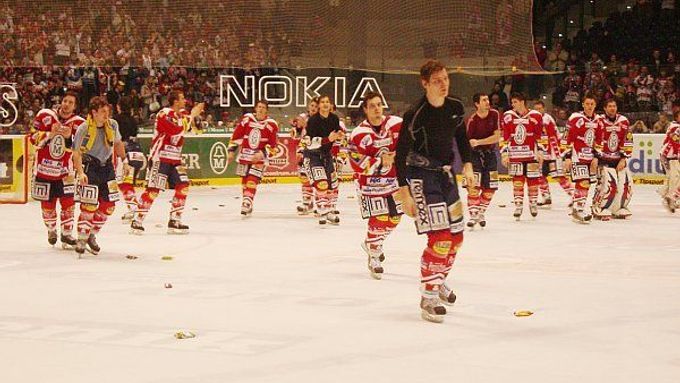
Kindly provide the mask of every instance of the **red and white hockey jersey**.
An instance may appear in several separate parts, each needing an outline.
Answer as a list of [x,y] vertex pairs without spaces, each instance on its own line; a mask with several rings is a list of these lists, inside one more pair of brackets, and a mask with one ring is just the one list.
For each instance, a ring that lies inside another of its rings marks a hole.
[[[34,129],[36,130],[29,138],[32,144],[36,146],[37,150],[35,157],[34,173],[37,177],[48,180],[59,180],[66,176],[72,169],[71,157],[72,155],[71,148],[72,138],[78,126],[85,121],[81,116],[73,115],[65,119],[60,118],[59,113],[51,109],[42,109],[36,115],[34,122]],[[56,135],[49,139],[48,134],[57,123],[70,129],[70,135],[66,137],[60,135]]]
[[507,154],[510,162],[530,162],[537,161],[536,155],[538,150],[543,150],[539,142],[543,129],[543,117],[539,112],[532,110],[521,116],[512,109],[504,113],[501,125],[502,137],[500,145],[501,153]]
[[566,135],[563,155],[565,159],[569,158],[575,163],[588,164],[592,161],[594,157],[597,132],[601,122],[601,117],[595,113],[591,118],[587,116],[582,112],[575,112],[570,117],[567,123],[568,131]]
[[262,153],[266,156],[266,151],[267,147],[275,148],[277,144],[278,124],[274,119],[267,117],[259,122],[253,113],[246,113],[243,117],[233,132],[230,142],[241,146],[237,160],[240,164],[246,164],[261,163],[264,161],[255,159],[256,153]]
[[629,120],[624,116],[617,114],[612,121],[606,115],[602,115],[597,135],[595,148],[601,160],[608,162],[618,161],[623,158],[628,158],[631,156],[633,147],[633,136],[629,129]]
[[165,107],[156,115],[154,134],[152,140],[150,152],[150,159],[153,161],[158,161],[175,165],[181,164],[182,158],[182,150],[184,142],[184,135],[190,129],[191,120],[188,112],[183,109],[177,114],[173,109]]
[[365,195],[384,196],[392,193],[398,189],[395,166],[382,166],[381,156],[385,153],[395,151],[402,124],[402,118],[395,116],[385,116],[382,121],[380,126],[377,130],[366,120],[353,129],[349,140],[350,156],[350,163],[355,173],[355,178],[359,184],[360,191]]
[[676,122],[672,122],[668,127],[661,151],[661,156],[670,159],[680,159],[680,123]]

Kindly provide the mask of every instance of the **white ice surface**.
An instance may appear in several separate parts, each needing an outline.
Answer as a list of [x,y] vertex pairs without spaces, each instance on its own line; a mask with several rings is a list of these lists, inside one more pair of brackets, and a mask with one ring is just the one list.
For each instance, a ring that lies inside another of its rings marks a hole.
[[[630,221],[595,222],[588,227],[572,223],[567,215],[566,197],[552,184],[555,205],[551,211],[541,210],[537,220],[512,221],[510,204],[510,185],[504,182],[488,213],[488,228],[467,233],[449,281],[459,296],[442,325],[424,322],[419,315],[419,262],[425,239],[416,235],[412,220],[406,218],[386,243],[385,275],[382,281],[371,280],[359,245],[365,231],[350,185],[343,185],[340,200],[342,226],[320,229],[313,218],[296,216],[293,209],[299,196],[299,185],[262,185],[258,193],[253,217],[244,221],[239,214],[239,187],[192,189],[184,219],[192,228],[189,236],[165,235],[170,193],[160,196],[146,222],[147,232],[143,237],[131,236],[120,222],[121,206],[99,236],[100,256],[77,260],[73,252],[48,247],[37,203],[20,206],[0,205],[0,382],[131,383],[318,382],[680,382],[680,218],[663,211],[653,187],[636,187],[632,208],[634,215]],[[195,339],[177,340],[172,335],[181,329],[197,333]],[[535,315],[521,318],[513,316],[515,310],[532,310]],[[160,260],[165,254],[175,257],[170,261]]]

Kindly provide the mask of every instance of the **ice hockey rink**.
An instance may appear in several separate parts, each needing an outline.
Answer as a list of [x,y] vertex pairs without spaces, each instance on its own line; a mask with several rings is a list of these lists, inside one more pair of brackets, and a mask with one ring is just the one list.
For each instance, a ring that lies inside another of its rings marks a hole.
[[[239,382],[570,382],[679,382],[680,374],[680,213],[672,216],[662,208],[654,186],[636,186],[631,206],[634,216],[628,221],[595,222],[589,226],[574,224],[567,215],[566,196],[552,183],[554,206],[533,220],[526,211],[520,223],[511,218],[510,185],[504,182],[490,209],[487,229],[465,233],[465,241],[449,280],[459,298],[441,325],[422,321],[419,306],[419,262],[425,239],[416,235],[412,219],[406,218],[386,243],[385,275],[380,282],[370,278],[360,245],[365,229],[351,185],[343,185],[340,196],[341,226],[320,229],[313,217],[299,217],[293,212],[299,195],[299,185],[263,185],[258,191],[253,217],[243,220],[239,214],[239,187],[191,189],[184,221],[192,227],[189,236],[165,235],[170,194],[159,197],[146,222],[147,233],[142,237],[128,235],[128,228],[120,223],[121,206],[99,236],[102,253],[78,260],[73,252],[49,247],[37,203],[0,206],[0,292],[0,361],[2,382],[91,382],[208,383]],[[178,330],[196,333],[194,339],[175,339]],[[532,310],[532,317],[515,317],[513,311]]]

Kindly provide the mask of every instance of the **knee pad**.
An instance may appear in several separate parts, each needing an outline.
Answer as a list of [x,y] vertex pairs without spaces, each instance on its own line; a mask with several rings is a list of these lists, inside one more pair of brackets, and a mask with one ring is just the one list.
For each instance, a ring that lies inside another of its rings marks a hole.
[[106,215],[112,215],[115,209],[115,204],[114,202],[106,201],[100,201],[98,211]]
[[389,216],[385,215],[377,215],[379,216],[375,216],[375,219],[381,222],[388,222],[389,220]]
[[94,213],[98,208],[98,206],[97,205],[89,204],[81,204],[80,206],[80,210],[83,212],[90,213]]
[[319,181],[315,183],[315,186],[318,190],[322,191],[324,191],[328,190],[329,186],[328,182],[326,181]]
[[397,216],[390,216],[389,219],[390,222],[393,226],[397,226],[400,222],[401,220],[401,216],[399,215],[395,215]]
[[72,197],[62,197],[60,199],[59,198],[62,209],[62,210],[72,208],[75,204],[74,198]]
[[41,201],[41,209],[44,210],[55,210],[56,208],[56,201],[54,198],[53,200],[45,201]]
[[185,183],[180,183],[182,184],[178,184],[175,188],[175,193],[179,196],[187,196],[188,194],[189,185]]

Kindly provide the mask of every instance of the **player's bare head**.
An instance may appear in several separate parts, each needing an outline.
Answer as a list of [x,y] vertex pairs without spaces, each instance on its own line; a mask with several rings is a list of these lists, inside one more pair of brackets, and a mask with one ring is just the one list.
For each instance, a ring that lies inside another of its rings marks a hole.
[[308,113],[311,115],[315,114],[319,111],[318,110],[319,97],[313,97],[315,98],[311,98],[308,104]]
[[255,105],[255,115],[258,120],[264,119],[266,117],[268,110],[268,105],[267,101],[263,100],[258,100]]
[[75,92],[71,91],[67,91],[63,97],[61,101],[60,110],[64,115],[64,117],[71,115],[75,110],[77,106],[78,96]]
[[484,93],[475,93],[472,98],[474,105],[477,110],[478,111],[485,112],[489,110],[490,108],[490,103],[488,94]]
[[327,95],[320,95],[319,98],[318,104],[319,108],[319,112],[325,114],[330,113],[332,104],[329,96]]
[[588,115],[592,115],[594,112],[597,104],[595,96],[589,93],[583,97],[582,106],[583,104],[584,112]]
[[168,102],[172,109],[180,109],[185,107],[186,103],[184,93],[182,90],[176,89],[174,89],[169,92],[168,97]]
[[374,120],[380,119],[383,115],[384,107],[382,97],[379,93],[375,92],[367,92],[364,96],[361,105],[363,110],[370,122]]
[[617,105],[617,103],[615,99],[608,99],[605,103],[605,110],[606,114],[612,117],[616,115],[618,110]]
[[446,97],[449,92],[449,77],[445,65],[438,60],[430,59],[420,67],[420,77],[422,86],[424,87],[428,96],[441,97]]
[[533,104],[533,109],[537,111],[542,114],[545,113],[545,105],[543,101],[539,100]]
[[680,109],[678,109],[673,112],[673,117],[674,121],[679,122],[680,122]]
[[520,92],[513,92],[511,95],[511,102],[513,109],[514,110],[518,112],[526,110],[526,98],[524,94]]
[[109,117],[109,104],[104,96],[95,96],[90,100],[89,105],[89,114],[95,121],[98,125],[104,123]]

